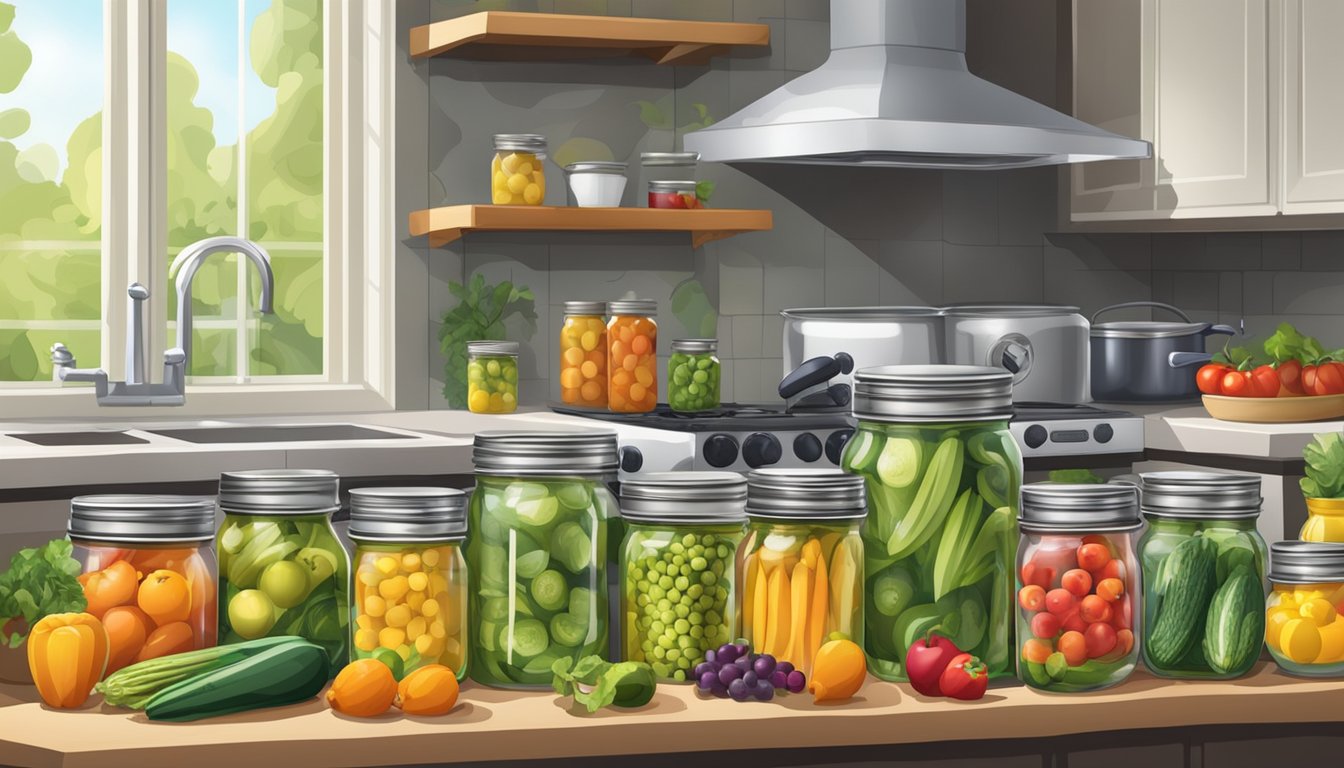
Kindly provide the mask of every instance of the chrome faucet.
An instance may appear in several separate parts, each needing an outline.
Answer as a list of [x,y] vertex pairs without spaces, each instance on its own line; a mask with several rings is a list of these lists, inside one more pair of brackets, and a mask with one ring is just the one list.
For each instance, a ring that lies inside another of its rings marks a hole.
[[126,382],[109,382],[107,373],[101,369],[79,369],[73,356],[63,343],[57,342],[52,346],[53,380],[60,382],[92,382],[98,404],[104,406],[179,406],[185,403],[185,379],[190,357],[192,332],[191,285],[195,275],[206,258],[218,252],[238,252],[247,256],[261,276],[260,312],[268,314],[273,312],[274,277],[268,253],[256,243],[237,237],[221,236],[201,240],[183,249],[170,267],[169,274],[177,273],[177,345],[163,353],[163,383],[148,382],[146,370],[143,304],[149,297],[149,289],[137,282],[127,287],[131,303],[127,321]]

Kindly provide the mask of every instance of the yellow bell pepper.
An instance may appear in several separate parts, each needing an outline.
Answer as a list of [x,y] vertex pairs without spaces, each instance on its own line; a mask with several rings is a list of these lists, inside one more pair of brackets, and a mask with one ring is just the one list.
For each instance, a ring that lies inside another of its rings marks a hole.
[[93,688],[103,675],[109,658],[109,638],[101,622],[89,613],[65,613],[50,615],[42,619],[34,626],[27,639],[29,668],[39,693],[48,706],[60,709],[78,708],[84,704]]

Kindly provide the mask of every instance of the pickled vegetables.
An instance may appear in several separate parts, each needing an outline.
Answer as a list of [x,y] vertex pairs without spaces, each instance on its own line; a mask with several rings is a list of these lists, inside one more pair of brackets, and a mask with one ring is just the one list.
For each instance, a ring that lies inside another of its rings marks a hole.
[[632,315],[613,316],[608,327],[609,355],[608,405],[611,411],[640,413],[652,411],[656,405],[658,396],[657,377],[657,327],[652,318]]
[[378,655],[379,649],[392,652],[400,662],[397,677],[428,664],[444,664],[465,674],[466,651],[462,635],[466,616],[467,582],[454,545],[443,544],[430,546],[390,546],[361,542],[353,587],[355,612],[353,659],[391,659],[387,654]]
[[539,205],[543,202],[545,193],[545,177],[543,161],[537,154],[519,151],[498,151],[491,162],[492,193],[491,198],[493,205]]
[[518,408],[518,368],[516,356],[507,355],[486,355],[478,356],[473,353],[467,367],[468,391],[468,409],[474,413],[512,413]]
[[561,398],[564,403],[595,407],[607,407],[607,380],[606,355],[608,350],[606,324],[600,315],[567,315],[560,333],[560,370]]
[[1276,584],[1270,596],[1265,617],[1265,643],[1274,659],[1286,670],[1295,674],[1313,676],[1337,676],[1344,671],[1344,615],[1339,610],[1344,607],[1344,585],[1337,583],[1321,584]]
[[720,387],[721,365],[713,350],[715,342],[711,340],[685,340],[692,345],[699,343],[705,352],[678,349],[684,340],[673,342],[671,355],[668,365],[668,380],[667,401],[672,410],[693,412],[714,409],[720,406]]

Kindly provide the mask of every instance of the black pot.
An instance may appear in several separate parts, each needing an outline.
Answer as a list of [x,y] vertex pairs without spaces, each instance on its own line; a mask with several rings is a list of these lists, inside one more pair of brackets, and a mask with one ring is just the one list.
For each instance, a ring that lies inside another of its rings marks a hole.
[[[1093,400],[1101,402],[1138,403],[1181,402],[1197,399],[1199,395],[1192,367],[1207,362],[1211,356],[1204,349],[1206,336],[1217,334],[1235,335],[1237,330],[1229,326],[1193,322],[1181,309],[1158,302],[1129,302],[1105,307],[1093,315],[1090,333],[1091,389]],[[1096,323],[1097,317],[1106,312],[1132,307],[1151,307],[1167,310],[1180,318],[1182,322],[1143,321]]]

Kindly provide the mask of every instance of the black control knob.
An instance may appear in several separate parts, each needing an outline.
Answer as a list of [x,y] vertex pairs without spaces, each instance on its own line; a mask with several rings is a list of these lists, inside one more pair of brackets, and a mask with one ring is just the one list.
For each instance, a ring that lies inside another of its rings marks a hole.
[[832,433],[827,439],[825,445],[825,455],[832,464],[839,465],[845,446],[855,430],[849,429],[844,429]]
[[1103,423],[1094,428],[1093,435],[1094,439],[1099,443],[1108,443],[1114,436],[1114,428],[1109,424]]
[[725,434],[712,434],[706,440],[703,447],[703,456],[706,463],[715,468],[724,468],[733,464],[738,459],[739,447],[737,442],[732,436]]
[[753,468],[757,468],[778,463],[782,457],[782,447],[778,438],[773,435],[765,433],[754,433],[746,438],[742,447],[742,457],[746,464]]
[[1045,427],[1038,425],[1031,425],[1025,431],[1023,437],[1024,441],[1029,448],[1038,448],[1043,445],[1049,439],[1049,434]]
[[623,472],[632,473],[638,472],[642,468],[643,462],[642,452],[637,447],[628,445],[620,448],[620,465]]
[[819,460],[823,454],[823,446],[819,438],[811,433],[801,433],[794,439],[793,448],[795,456],[802,461],[811,463]]

